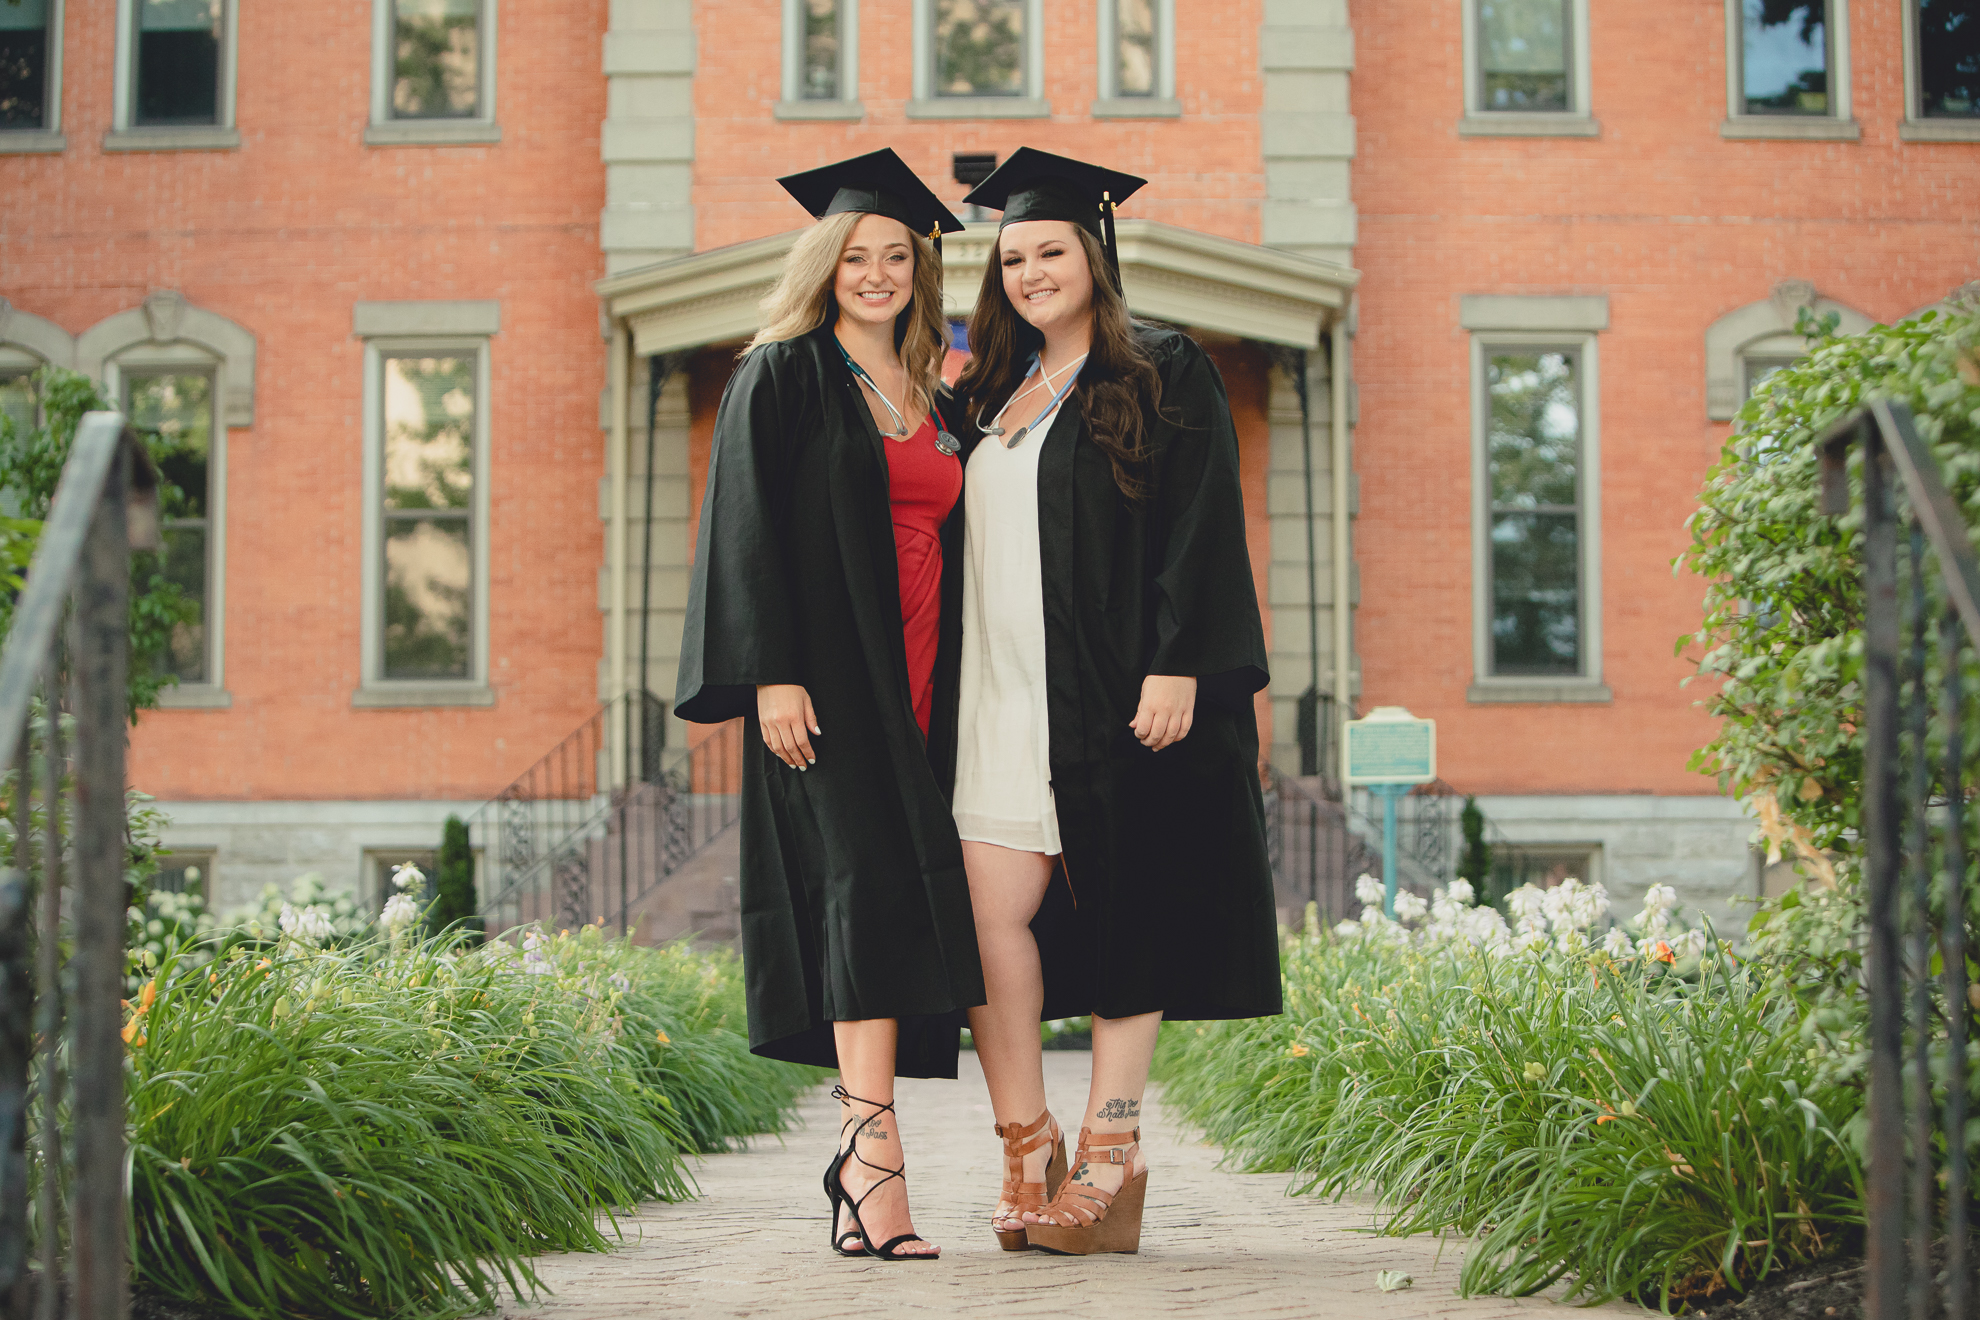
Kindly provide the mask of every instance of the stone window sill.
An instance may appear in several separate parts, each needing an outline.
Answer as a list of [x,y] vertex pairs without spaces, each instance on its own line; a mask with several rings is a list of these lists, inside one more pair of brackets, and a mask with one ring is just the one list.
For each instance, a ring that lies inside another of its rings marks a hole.
[[102,140],[102,149],[107,152],[204,150],[235,150],[241,147],[241,138],[237,128],[220,126],[179,126],[114,130],[105,134]]
[[777,102],[774,108],[774,117],[779,120],[814,121],[857,121],[866,117],[863,102],[855,100],[786,100]]
[[366,125],[363,134],[363,144],[373,146],[445,145],[482,145],[499,143],[503,139],[500,124],[471,120],[404,120]]
[[231,693],[226,689],[204,684],[167,687],[158,693],[158,705],[160,709],[229,709],[232,704]]
[[1599,121],[1589,116],[1563,113],[1486,112],[1466,115],[1458,124],[1458,134],[1462,137],[1599,137],[1601,129]]
[[1916,142],[1980,142],[1980,119],[1947,119],[1907,120],[1900,125],[1899,134],[1901,140]]
[[1512,704],[1609,703],[1613,701],[1613,692],[1606,684],[1585,679],[1556,681],[1499,679],[1473,682],[1467,689],[1467,701],[1476,704]]
[[1141,96],[1096,99],[1090,104],[1090,117],[1102,119],[1179,118],[1183,112],[1179,99]]
[[398,682],[382,681],[364,685],[353,691],[351,701],[353,707],[379,709],[470,706],[487,707],[495,704],[495,695],[491,687],[484,684],[457,682]]
[[909,100],[904,113],[908,119],[1003,119],[1048,118],[1052,114],[1049,102],[1041,97],[947,97]]
[[1855,119],[1844,120],[1818,116],[1805,117],[1749,115],[1729,118],[1722,122],[1720,132],[1722,138],[1737,140],[1803,140],[1856,141],[1861,139],[1860,125]]
[[67,140],[65,135],[55,130],[0,130],[0,154],[23,154],[56,153],[66,150]]

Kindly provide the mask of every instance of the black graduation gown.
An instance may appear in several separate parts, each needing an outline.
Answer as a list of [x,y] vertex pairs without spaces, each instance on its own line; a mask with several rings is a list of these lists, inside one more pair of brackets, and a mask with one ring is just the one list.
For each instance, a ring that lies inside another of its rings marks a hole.
[[[1266,652],[1246,541],[1237,442],[1221,377],[1201,347],[1173,328],[1136,325],[1164,381],[1160,414],[1147,414],[1149,493],[1137,504],[1121,495],[1105,453],[1090,439],[1076,389],[1043,439],[1038,477],[1051,777],[1064,856],[1034,926],[1045,968],[1045,1019],[1096,1013],[1117,1018],[1160,1009],[1173,1020],[1277,1015],[1282,1006],[1272,877],[1266,842],[1253,694],[1268,683]],[[1191,733],[1158,754],[1137,743],[1130,728],[1144,677],[1152,673],[1199,678]],[[984,437],[967,421],[968,399],[949,398],[946,415],[967,456]],[[952,778],[956,708],[938,709],[942,773]],[[959,563],[960,541],[945,553]]]
[[[832,1021],[901,1018],[897,1071],[902,1076],[956,1077],[962,1010],[985,1001],[975,931],[956,829],[910,703],[884,441],[827,326],[802,338],[758,347],[742,361],[727,387],[717,416],[687,609],[676,709],[682,719],[705,724],[745,717],[741,813],[741,936],[751,1049],[768,1057],[836,1067]],[[818,762],[802,773],[787,767],[762,745],[754,687],[788,682],[808,689],[822,734],[812,736]],[[959,598],[960,564],[947,560],[943,599]],[[953,683],[957,664],[938,656],[937,673]]]

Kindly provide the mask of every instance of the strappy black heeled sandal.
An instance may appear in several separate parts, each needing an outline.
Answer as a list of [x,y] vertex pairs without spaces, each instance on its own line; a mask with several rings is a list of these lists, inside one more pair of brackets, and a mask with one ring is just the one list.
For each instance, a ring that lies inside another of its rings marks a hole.
[[[855,1220],[855,1226],[841,1231],[840,1226],[840,1207],[848,1201],[840,1179],[840,1174],[849,1151],[843,1150],[836,1153],[828,1165],[824,1175],[823,1185],[830,1209],[828,1233],[832,1249],[842,1257],[862,1257],[866,1255],[863,1240]],[[860,1239],[862,1246],[850,1251],[845,1245],[846,1241]]]
[[[900,1253],[898,1248],[909,1242],[927,1241],[916,1233],[901,1234],[876,1247],[863,1227],[859,1210],[866,1199],[890,1180],[899,1179],[906,1185],[904,1167],[891,1169],[865,1159],[857,1150],[859,1126],[886,1112],[896,1112],[892,1102],[883,1104],[854,1096],[842,1086],[835,1086],[831,1096],[843,1102],[873,1106],[875,1113],[862,1118],[856,1114],[847,1122],[854,1125],[851,1137],[845,1149],[835,1160],[828,1187],[837,1186],[838,1195],[852,1214],[854,1229],[835,1238],[833,1246],[844,1254],[858,1254],[844,1251],[840,1244],[848,1237],[858,1235],[866,1253],[884,1261],[929,1261],[941,1259],[939,1253]],[[839,1184],[839,1175],[848,1156],[883,1175],[855,1199]],[[835,1201],[833,1227],[837,1227],[837,1205]]]

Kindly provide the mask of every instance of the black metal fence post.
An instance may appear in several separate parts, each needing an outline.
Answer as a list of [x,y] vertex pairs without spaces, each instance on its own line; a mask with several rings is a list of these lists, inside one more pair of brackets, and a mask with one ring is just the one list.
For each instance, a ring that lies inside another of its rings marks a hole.
[[[1849,511],[1848,451],[1861,444],[1864,493],[1864,791],[1861,826],[1865,913],[1864,988],[1869,1000],[1865,1308],[1869,1320],[1924,1319],[1940,1291],[1949,1316],[1966,1316],[1972,1304],[1967,1276],[1970,1186],[1965,1141],[1969,1014],[1965,887],[1971,860],[1962,723],[1966,716],[1962,667],[1980,636],[1980,570],[1963,516],[1903,404],[1877,400],[1830,429],[1822,438],[1824,511],[1836,515]],[[1938,689],[1934,694],[1928,623],[1935,593],[1944,599],[1937,639]],[[1908,592],[1899,607],[1897,539],[1901,524],[1910,539]],[[1945,1270],[1931,1268],[1934,1228],[1942,1204],[1946,1237]],[[1944,748],[1936,781],[1931,756],[1935,711]],[[1931,1072],[1942,1026],[1946,1066],[1938,1079]],[[1909,663],[1898,663],[1902,623],[1910,625]],[[1907,1030],[1911,1031],[1912,1092],[1904,1092]],[[1944,964],[1936,976],[1930,962],[1936,944]],[[1945,1086],[1943,1110],[1934,1102],[1934,1084]]]
[[126,1320],[128,1303],[123,1165],[125,1149],[124,1048],[120,1033],[125,953],[125,721],[128,683],[129,555],[126,497],[130,473],[130,453],[118,452],[89,527],[73,615],[74,706],[77,721],[76,932],[72,959],[75,1005],[73,1124],[75,1151],[73,1266],[76,1320]]

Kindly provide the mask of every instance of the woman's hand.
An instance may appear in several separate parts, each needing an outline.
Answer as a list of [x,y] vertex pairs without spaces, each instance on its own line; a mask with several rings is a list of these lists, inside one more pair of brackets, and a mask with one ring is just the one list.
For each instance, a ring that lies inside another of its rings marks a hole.
[[1197,682],[1196,677],[1157,675],[1149,675],[1144,679],[1139,706],[1131,726],[1137,740],[1154,751],[1160,751],[1186,736],[1192,724]]
[[801,685],[781,684],[757,686],[759,718],[763,740],[770,751],[790,767],[802,771],[817,761],[809,738],[820,733],[812,703],[805,688]]

